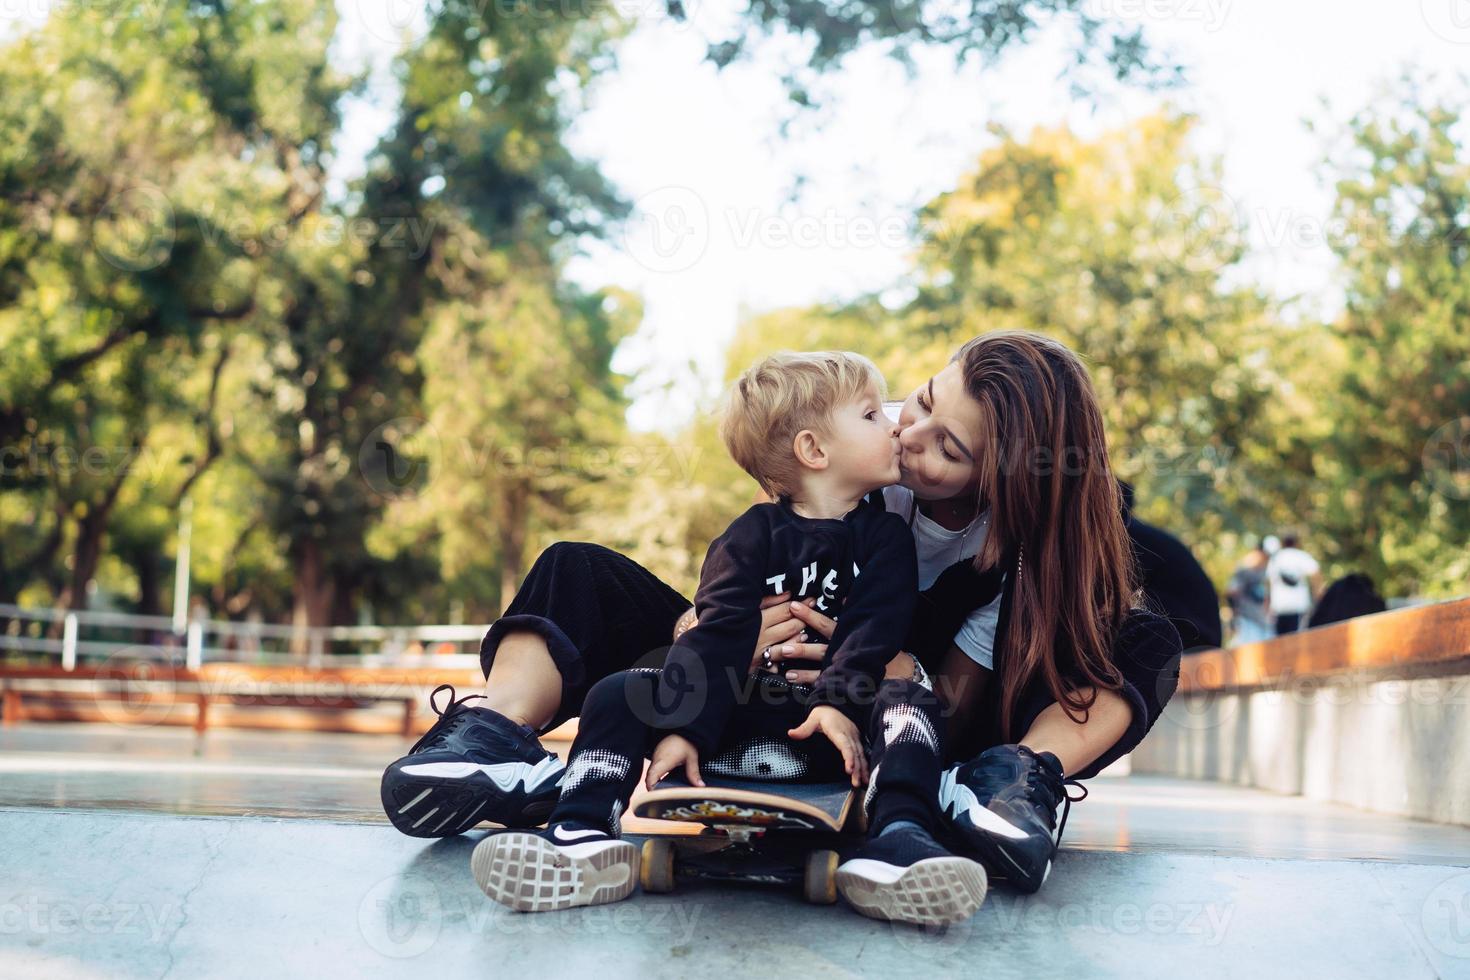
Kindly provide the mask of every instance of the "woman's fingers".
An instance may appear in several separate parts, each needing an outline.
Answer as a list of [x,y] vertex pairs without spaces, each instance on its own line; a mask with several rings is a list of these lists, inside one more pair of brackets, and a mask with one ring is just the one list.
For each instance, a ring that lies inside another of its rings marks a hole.
[[820,662],[826,655],[827,643],[786,643],[772,649],[771,654],[773,661],[809,661]]
[[670,769],[669,765],[661,760],[651,760],[645,782],[646,788],[650,790],[654,789],[657,784]]
[[794,618],[788,618],[780,622],[764,627],[760,635],[763,646],[772,646],[793,640],[806,629],[805,624]]
[[835,628],[835,620],[816,610],[802,603],[790,603],[788,607],[794,617],[800,620],[817,633],[824,637],[830,638]]
[[763,610],[781,605],[790,600],[790,592],[784,592],[779,594],[763,598],[760,603],[760,608]]
[[697,758],[691,756],[686,758],[685,763],[685,772],[686,778],[691,786],[702,787],[705,785],[700,774],[699,764]]

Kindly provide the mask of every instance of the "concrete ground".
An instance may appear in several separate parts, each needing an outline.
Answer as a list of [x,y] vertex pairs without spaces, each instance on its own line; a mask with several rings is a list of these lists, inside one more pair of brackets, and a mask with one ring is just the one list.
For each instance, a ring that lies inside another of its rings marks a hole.
[[377,777],[405,743],[390,737],[212,731],[200,742],[187,730],[29,724],[0,732],[0,977],[80,977],[413,975],[663,977],[708,972],[773,976],[962,975],[973,977],[1470,977],[1470,830],[1401,820],[1223,785],[1137,777],[1094,779],[1090,798],[1073,809],[1054,874],[1040,895],[1024,897],[997,887],[972,920],[934,934],[862,919],[843,907],[813,907],[778,889],[683,887],[672,896],[640,896],[617,905],[532,916],[509,912],[483,898],[468,874],[468,856],[482,832],[434,843],[403,837],[388,827],[377,806]]

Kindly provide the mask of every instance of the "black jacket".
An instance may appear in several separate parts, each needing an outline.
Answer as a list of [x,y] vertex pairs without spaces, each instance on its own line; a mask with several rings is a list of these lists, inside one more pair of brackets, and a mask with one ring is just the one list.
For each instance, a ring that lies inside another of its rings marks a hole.
[[866,501],[838,520],[800,517],[784,502],[753,505],[711,544],[703,565],[695,601],[697,624],[677,639],[665,662],[655,707],[659,728],[684,734],[705,756],[711,754],[743,692],[760,626],[759,603],[763,597],[790,591],[794,599],[818,596],[818,608],[829,616],[840,616],[808,703],[835,706],[861,727],[887,663],[904,645],[917,594],[917,562],[912,534],[901,519]]

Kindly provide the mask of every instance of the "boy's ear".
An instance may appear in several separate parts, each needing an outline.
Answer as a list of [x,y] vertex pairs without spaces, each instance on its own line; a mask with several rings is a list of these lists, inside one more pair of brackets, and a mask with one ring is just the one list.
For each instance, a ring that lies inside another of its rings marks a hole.
[[802,465],[810,469],[819,470],[826,469],[829,463],[829,458],[816,433],[809,429],[803,429],[797,433],[793,440],[793,448],[796,459]]

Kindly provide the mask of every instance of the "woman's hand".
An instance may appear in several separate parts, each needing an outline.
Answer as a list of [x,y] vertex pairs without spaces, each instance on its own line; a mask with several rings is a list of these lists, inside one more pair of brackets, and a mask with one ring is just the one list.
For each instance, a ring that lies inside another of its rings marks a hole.
[[820,673],[820,665],[827,652],[827,642],[835,630],[836,621],[813,608],[815,600],[810,598],[801,603],[788,603],[788,609],[795,620],[803,623],[807,638],[819,638],[822,642],[798,642],[783,644],[779,658],[777,650],[772,649],[772,659],[801,660],[814,662],[815,668],[790,671],[784,676],[792,683],[809,685],[815,683]]
[[766,670],[766,655],[768,650],[771,667],[778,669],[781,662],[802,661],[813,663],[815,668],[789,671],[783,676],[793,684],[813,684],[820,673],[819,666],[826,653],[827,642],[809,642],[814,637],[824,640],[829,637],[834,624],[832,620],[812,608],[816,598],[809,598],[800,602],[791,602],[789,593],[762,599],[762,626],[752,661],[752,672]]

